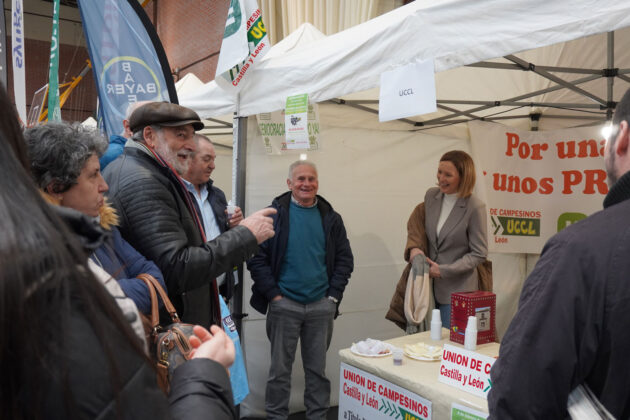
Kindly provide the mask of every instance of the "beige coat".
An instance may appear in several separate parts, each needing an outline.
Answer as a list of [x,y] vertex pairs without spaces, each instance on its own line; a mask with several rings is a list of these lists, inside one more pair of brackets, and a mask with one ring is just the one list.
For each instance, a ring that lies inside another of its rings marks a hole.
[[486,209],[485,204],[473,195],[465,198],[459,197],[442,228],[439,237],[436,232],[441,209],[443,194],[436,186],[427,191],[424,202],[426,215],[425,225],[428,242],[428,257],[439,264],[441,277],[434,280],[434,291],[437,302],[444,304],[450,304],[450,294],[457,292],[478,291],[478,277],[476,267],[487,258],[487,232]]

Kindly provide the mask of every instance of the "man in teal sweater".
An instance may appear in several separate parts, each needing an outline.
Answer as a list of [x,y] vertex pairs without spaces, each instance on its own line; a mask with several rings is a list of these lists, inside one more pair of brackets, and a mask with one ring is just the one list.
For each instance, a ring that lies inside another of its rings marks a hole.
[[266,410],[268,419],[284,419],[288,417],[291,371],[299,338],[305,374],[304,401],[307,419],[325,419],[330,397],[330,381],[325,377],[326,354],[332,336],[334,319],[346,285],[353,269],[353,257],[342,219],[325,199],[317,195],[318,179],[315,165],[307,161],[297,161],[290,166],[287,184],[290,191],[275,198],[271,206],[278,210],[274,218],[275,237],[261,244],[259,253],[248,262],[248,268],[254,281],[251,303],[254,308],[267,316],[267,334],[271,344],[271,363],[266,392]]

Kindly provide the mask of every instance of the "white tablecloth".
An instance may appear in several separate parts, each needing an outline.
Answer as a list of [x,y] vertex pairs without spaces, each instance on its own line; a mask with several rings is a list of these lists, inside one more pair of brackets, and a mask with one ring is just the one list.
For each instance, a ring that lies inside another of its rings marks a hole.
[[[486,400],[437,381],[441,362],[426,362],[415,360],[405,356],[401,366],[394,366],[392,357],[372,358],[355,355],[348,348],[339,351],[341,361],[370,373],[417,394],[432,402],[433,420],[450,420],[451,404],[454,402],[488,413],[488,408]],[[449,333],[448,329],[443,329],[441,341],[432,341],[429,331],[400,337],[386,341],[397,347],[404,348],[404,344],[412,344],[423,342],[433,345],[442,345],[446,343],[463,348],[463,346],[449,340]],[[477,346],[476,352],[486,356],[495,357],[499,354],[499,343],[490,343]]]

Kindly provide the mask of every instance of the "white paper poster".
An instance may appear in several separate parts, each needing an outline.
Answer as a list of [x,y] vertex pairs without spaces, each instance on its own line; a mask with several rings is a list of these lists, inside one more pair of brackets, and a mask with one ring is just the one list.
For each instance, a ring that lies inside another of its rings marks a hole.
[[[264,144],[267,154],[273,154],[278,155],[288,151],[285,134],[285,110],[272,112],[257,114],[257,122]],[[322,146],[320,134],[320,128],[318,104],[312,104],[308,103],[307,120],[308,140],[309,142],[308,151],[320,150]]]
[[379,121],[381,122],[429,113],[436,111],[436,98],[434,68],[433,59],[409,64],[381,74],[379,106]]
[[517,130],[500,124],[476,121],[469,123],[473,159],[477,170],[477,180],[482,200],[486,203],[488,227],[489,252],[525,253],[540,253],[545,242],[555,233],[601,209],[603,200],[608,191],[604,159],[605,140],[601,132],[601,126],[537,132]]
[[423,420],[432,418],[431,402],[418,395],[381,378],[345,363],[340,364],[339,419],[356,420]]
[[285,129],[286,145],[287,149],[306,149],[310,148],[308,130],[308,94],[301,94],[288,97],[286,101],[285,112]]

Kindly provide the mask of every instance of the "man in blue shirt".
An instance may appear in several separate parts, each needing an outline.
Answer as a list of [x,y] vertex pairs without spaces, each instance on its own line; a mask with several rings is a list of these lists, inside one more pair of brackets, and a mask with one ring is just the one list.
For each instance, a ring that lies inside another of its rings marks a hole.
[[325,375],[326,355],[331,339],[338,306],[353,269],[353,257],[342,218],[325,199],[318,195],[318,177],[315,165],[307,161],[297,161],[290,166],[287,184],[290,191],[275,198],[271,206],[278,211],[273,217],[276,236],[260,244],[260,252],[247,263],[253,280],[251,304],[258,311],[267,315],[266,327],[271,346],[271,363],[266,392],[265,403],[268,419],[286,419],[288,414],[291,372],[298,341],[300,341],[305,378],[304,402],[308,419],[325,419],[330,399],[330,382]]
[[[213,181],[210,177],[215,168],[216,152],[213,144],[209,138],[201,134],[195,134],[196,151],[193,155],[189,168],[183,179],[187,189],[194,199],[202,221],[207,240],[212,240],[230,228],[238,225],[244,219],[240,207],[235,206],[235,212],[228,216],[226,196],[222,190],[213,185]],[[221,295],[228,299],[232,297],[228,295],[225,280],[233,272],[229,272],[217,277],[217,283],[220,288]]]

